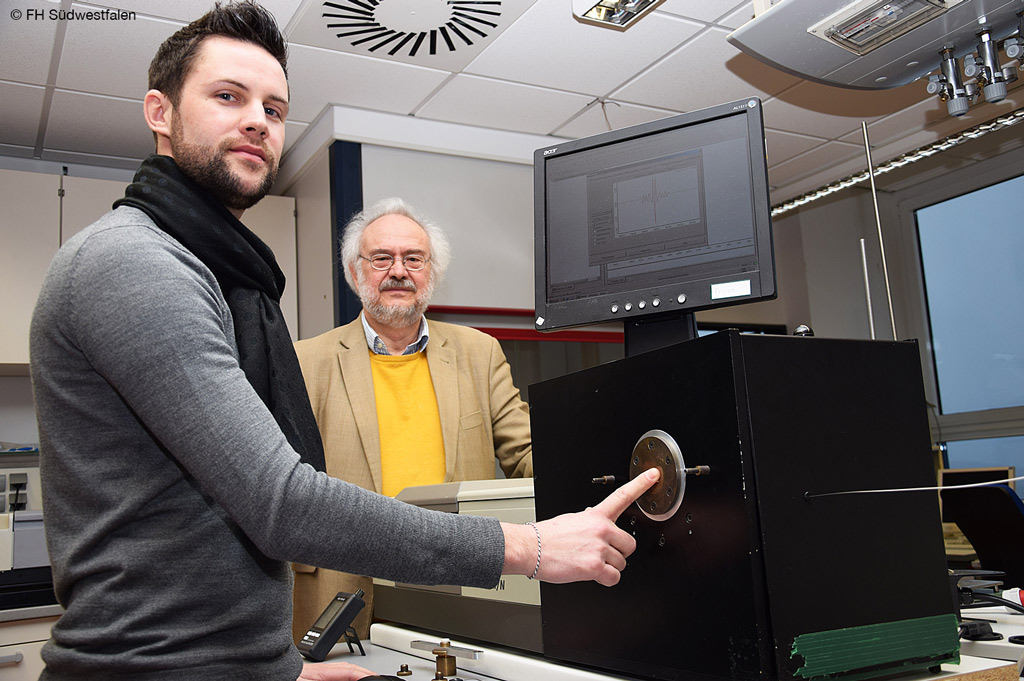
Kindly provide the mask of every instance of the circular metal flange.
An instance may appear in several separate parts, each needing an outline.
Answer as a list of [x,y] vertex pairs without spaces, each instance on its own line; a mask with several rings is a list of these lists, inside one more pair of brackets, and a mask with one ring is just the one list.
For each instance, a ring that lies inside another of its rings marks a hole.
[[684,496],[686,479],[684,458],[676,442],[667,432],[655,429],[649,431],[642,436],[634,448],[630,461],[629,474],[631,480],[650,468],[658,468],[661,473],[659,480],[636,501],[637,505],[646,516],[656,521],[664,521],[672,517],[678,509]]

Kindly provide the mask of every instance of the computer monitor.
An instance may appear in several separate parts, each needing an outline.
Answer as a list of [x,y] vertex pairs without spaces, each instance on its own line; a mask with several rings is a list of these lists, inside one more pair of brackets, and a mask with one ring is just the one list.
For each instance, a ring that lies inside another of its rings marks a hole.
[[536,150],[535,154],[536,329],[546,331],[607,322],[623,322],[628,355],[696,337],[693,311],[776,298],[776,284],[761,102],[750,98]]
[[[961,485],[966,485],[1009,480],[1015,477],[1015,466],[996,466],[994,467],[960,468],[941,468],[938,472],[939,487],[943,488]],[[1016,491],[1015,483],[1011,481],[1005,484]],[[943,522],[951,522],[946,518],[943,512]]]

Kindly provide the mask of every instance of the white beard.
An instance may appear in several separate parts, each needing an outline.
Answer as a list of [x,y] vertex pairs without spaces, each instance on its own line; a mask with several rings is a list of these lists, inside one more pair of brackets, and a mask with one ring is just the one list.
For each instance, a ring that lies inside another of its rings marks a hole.
[[[380,294],[381,290],[375,288],[365,281],[362,272],[357,272],[357,284],[359,297],[364,309],[372,318],[389,327],[397,328],[408,327],[418,322],[427,308],[434,291],[433,275],[430,277],[424,291],[410,303],[389,305],[382,302]],[[380,286],[384,286],[391,279],[385,279]],[[415,291],[415,287],[406,290]],[[411,280],[405,280],[412,284]]]

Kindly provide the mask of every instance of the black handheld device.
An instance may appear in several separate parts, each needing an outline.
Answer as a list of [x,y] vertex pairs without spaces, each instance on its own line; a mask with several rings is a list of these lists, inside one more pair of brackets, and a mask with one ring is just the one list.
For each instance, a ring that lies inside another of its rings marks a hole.
[[354,594],[339,592],[304,635],[297,645],[298,650],[306,658],[316,662],[322,661],[346,631],[365,604],[361,597],[365,594],[362,589]]

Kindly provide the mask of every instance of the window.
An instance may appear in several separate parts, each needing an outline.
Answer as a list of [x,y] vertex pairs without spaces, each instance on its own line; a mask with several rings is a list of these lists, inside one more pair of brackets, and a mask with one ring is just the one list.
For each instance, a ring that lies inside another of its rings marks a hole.
[[953,468],[1015,466],[1019,475],[1024,469],[1024,307],[1024,231],[1019,228],[1019,198],[1024,190],[1024,176],[1019,176],[914,209],[914,219],[923,280],[930,357],[936,405],[936,439],[946,440],[946,465]]
[[[989,468],[1003,466],[1014,466],[1015,475],[1024,475],[1024,436],[965,440],[947,443],[946,457],[950,468]],[[1024,485],[1017,484],[1018,492],[1024,492]]]
[[1019,221],[1019,197],[1024,194],[1024,175],[1004,182],[917,210],[918,241],[921,251],[940,410],[945,414],[1024,405],[1024,234]]

